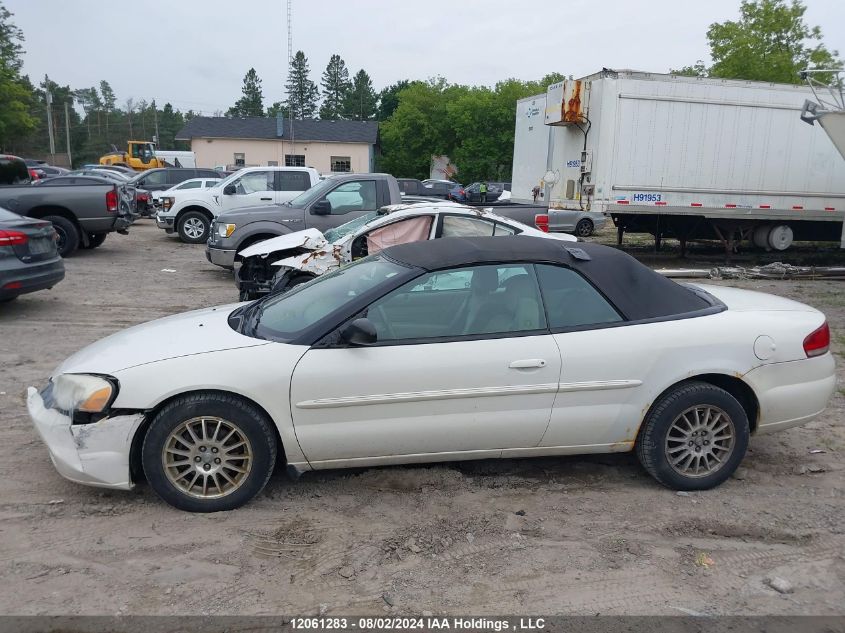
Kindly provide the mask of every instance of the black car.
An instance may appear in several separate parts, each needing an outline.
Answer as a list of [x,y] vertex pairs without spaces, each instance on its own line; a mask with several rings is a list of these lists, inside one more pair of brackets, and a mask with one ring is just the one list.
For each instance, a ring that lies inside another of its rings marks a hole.
[[53,287],[65,277],[64,265],[57,248],[56,232],[50,222],[21,216],[0,207],[0,303],[8,302],[23,294]]
[[[170,188],[186,180],[194,178],[221,178],[220,173],[212,169],[198,168],[156,168],[142,172],[130,179],[130,184],[147,192],[162,191]],[[145,201],[139,200],[138,211],[142,216],[150,215],[152,211],[150,200]]]

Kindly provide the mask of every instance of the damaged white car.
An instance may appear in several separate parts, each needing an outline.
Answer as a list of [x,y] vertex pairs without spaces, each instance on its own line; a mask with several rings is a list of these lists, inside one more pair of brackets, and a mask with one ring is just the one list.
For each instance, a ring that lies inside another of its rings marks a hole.
[[359,217],[323,234],[318,229],[309,229],[271,238],[251,245],[237,253],[243,264],[235,273],[235,280],[241,300],[252,300],[272,292],[282,292],[368,255],[375,254],[388,247],[400,244],[446,237],[475,237],[525,235],[576,242],[576,237],[566,234],[550,234],[493,213],[488,209],[481,209],[450,202],[434,203],[429,202],[386,206],[379,210]]
[[335,270],[293,290],[250,303],[194,311],[135,326],[84,348],[57,368],[45,386],[28,390],[28,411],[60,474],[81,483],[127,490],[143,477],[161,498],[180,509],[206,512],[232,509],[246,503],[264,488],[278,460],[294,475],[309,470],[424,462],[635,451],[644,469],[662,484],[680,490],[708,489],[726,480],[742,461],[751,436],[804,424],[823,412],[837,384],[828,326],[822,312],[785,298],[727,287],[677,284],[612,247],[518,236],[507,238],[451,238],[398,245]]

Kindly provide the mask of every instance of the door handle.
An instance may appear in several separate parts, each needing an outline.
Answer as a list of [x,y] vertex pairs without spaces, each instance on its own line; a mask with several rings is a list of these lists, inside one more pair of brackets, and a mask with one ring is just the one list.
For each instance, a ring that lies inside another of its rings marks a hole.
[[270,197],[263,197],[259,199],[263,201],[270,201],[273,199]]
[[509,364],[509,368],[516,369],[520,369],[541,368],[546,366],[546,361],[543,359],[524,359],[522,360],[517,360],[513,361]]

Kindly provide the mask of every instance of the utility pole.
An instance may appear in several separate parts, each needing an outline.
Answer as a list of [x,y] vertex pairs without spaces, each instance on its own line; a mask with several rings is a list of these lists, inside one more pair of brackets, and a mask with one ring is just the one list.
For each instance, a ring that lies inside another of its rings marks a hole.
[[68,168],[72,168],[71,146],[70,139],[70,132],[69,109],[68,104],[69,103],[65,102],[64,107],[65,111],[66,133],[66,145],[68,164]]
[[154,118],[155,136],[154,141],[155,141],[157,148],[160,143],[159,130],[157,118],[157,106],[154,99],[152,104],[153,108]]
[[47,121],[49,140],[51,158],[51,162],[55,162],[55,145],[54,132],[52,118],[52,96],[50,90],[48,77],[45,73],[45,88],[47,112]]
[[[293,55],[292,52],[292,0],[287,0],[287,37],[288,71],[288,76],[290,76]],[[295,146],[294,119],[292,109],[289,109],[289,125],[291,140],[291,155],[295,154]],[[282,157],[282,164],[284,164],[284,157]]]

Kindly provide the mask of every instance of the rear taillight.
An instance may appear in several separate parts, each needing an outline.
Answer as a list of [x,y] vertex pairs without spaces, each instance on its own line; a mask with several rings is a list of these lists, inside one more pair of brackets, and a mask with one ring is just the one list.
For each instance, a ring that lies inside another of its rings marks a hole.
[[118,194],[115,188],[106,192],[106,201],[107,211],[112,213],[117,212],[118,208]]
[[548,233],[549,231],[549,218],[548,214],[535,214],[535,224],[537,228],[543,232]]
[[137,201],[144,202],[148,201],[149,199],[149,195],[145,193],[138,193],[136,197],[137,197]]
[[34,169],[31,168],[27,171],[29,171],[30,178],[33,180],[37,180],[41,178],[38,172]]
[[26,234],[18,231],[0,230],[0,247],[5,246],[13,246],[26,244],[28,238]]
[[804,339],[803,346],[805,352],[808,358],[819,356],[828,352],[830,345],[830,330],[826,321],[823,325],[811,333]]

